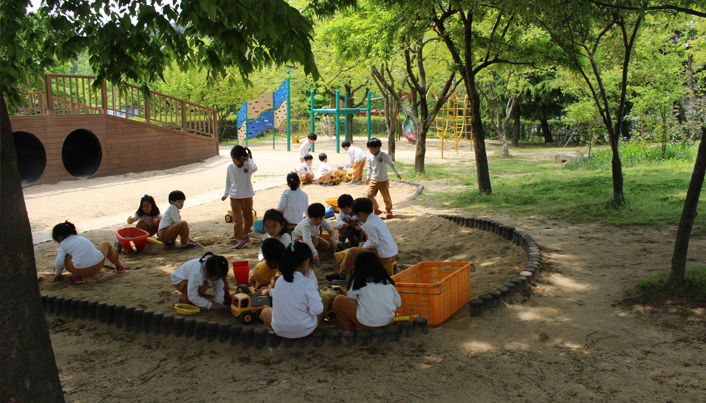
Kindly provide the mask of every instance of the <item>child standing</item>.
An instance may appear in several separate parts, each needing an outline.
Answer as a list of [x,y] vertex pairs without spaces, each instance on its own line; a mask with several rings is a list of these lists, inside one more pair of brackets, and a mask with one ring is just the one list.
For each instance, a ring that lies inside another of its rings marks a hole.
[[67,221],[55,226],[52,231],[52,239],[60,244],[55,263],[55,281],[63,279],[62,272],[64,268],[68,271],[73,274],[72,281],[76,284],[81,284],[85,283],[83,276],[88,276],[97,274],[102,268],[107,257],[115,266],[115,273],[124,273],[124,268],[119,259],[117,252],[109,242],[102,242],[98,249],[87,239],[78,235],[75,226],[71,223]]
[[272,328],[278,336],[291,339],[304,337],[314,333],[330,306],[330,299],[325,295],[320,295],[316,284],[310,281],[306,277],[312,266],[313,256],[311,251],[306,245],[299,243],[292,243],[285,250],[282,260],[281,268],[282,276],[276,281],[275,286],[271,293],[273,300],[273,308],[268,307],[263,309],[260,316],[266,325]]
[[303,143],[299,150],[300,163],[301,162],[305,162],[305,159],[306,155],[311,153],[312,144],[316,142],[318,136],[314,133],[310,133],[307,138]]
[[[228,262],[225,257],[215,255],[211,252],[207,252],[200,258],[193,259],[180,266],[171,276],[171,280],[174,287],[181,293],[180,302],[197,306],[203,309],[212,310],[226,309],[223,303],[229,288],[226,278],[228,270]],[[214,290],[214,297],[213,302],[209,301],[202,296],[211,285]],[[210,255],[208,259],[205,258]]]
[[308,207],[308,197],[306,193],[300,189],[300,177],[295,173],[289,173],[286,178],[289,189],[284,190],[282,194],[278,205],[277,210],[282,213],[288,223],[296,225],[304,218]]
[[366,157],[363,151],[359,147],[351,146],[350,142],[346,140],[342,142],[341,146],[348,154],[350,158],[350,162],[345,167],[352,167],[352,180],[348,184],[358,184],[362,183],[362,176],[363,170],[365,166]]
[[[307,208],[308,217],[304,219],[297,225],[293,231],[292,240],[304,242],[310,249],[313,256],[313,263],[318,264],[320,261],[318,254],[319,251],[323,252],[334,251],[336,246],[334,238],[334,230],[330,223],[324,219],[325,213],[325,207],[320,203],[314,203]],[[329,236],[328,242],[324,239],[317,236],[320,228],[322,228],[328,232]]]
[[352,246],[358,246],[358,244],[361,240],[362,228],[358,219],[352,212],[353,199],[351,195],[344,194],[338,197],[337,203],[340,210],[337,218],[336,225],[339,232],[339,238],[337,246],[339,250],[345,249],[345,241],[348,240]]
[[163,242],[165,246],[169,246],[173,245],[177,237],[180,237],[181,245],[181,249],[191,249],[197,247],[198,243],[190,241],[189,235],[190,231],[188,223],[181,220],[179,211],[183,208],[185,200],[185,196],[183,192],[177,190],[170,192],[168,198],[170,205],[165,212],[159,224],[158,231],[158,238]]
[[228,165],[226,181],[226,188],[223,196],[222,201],[229,197],[231,209],[233,215],[234,231],[234,237],[236,241],[235,249],[242,249],[246,243],[250,241],[249,234],[253,224],[253,217],[252,213],[254,192],[251,179],[252,175],[258,169],[253,160],[251,151],[239,145],[232,147],[231,154],[233,164]]
[[137,221],[136,228],[146,231],[151,236],[155,235],[158,231],[160,221],[162,216],[158,207],[157,207],[153,197],[145,194],[141,199],[140,206],[134,215],[128,218],[128,223],[131,224]]
[[356,257],[348,286],[347,296],[339,295],[333,300],[333,307],[342,330],[356,330],[356,326],[369,330],[389,325],[393,320],[395,311],[401,306],[401,299],[388,272],[372,252],[362,252]]
[[313,156],[307,153],[304,157],[304,161],[298,166],[296,172],[299,176],[300,182],[305,183],[309,183],[313,181],[314,175],[312,166],[313,160]]
[[379,190],[382,195],[385,205],[387,218],[392,218],[392,203],[389,191],[389,181],[386,164],[390,166],[400,180],[401,176],[397,170],[396,166],[387,153],[380,150],[382,144],[380,140],[376,138],[372,138],[367,142],[367,146],[371,154],[367,158],[367,173],[366,182],[369,186],[367,196],[372,201],[374,211],[377,216],[381,214],[378,204],[375,198]]
[[352,209],[352,213],[357,216],[360,221],[368,239],[366,242],[360,244],[359,247],[351,248],[341,262],[341,267],[340,272],[330,275],[325,276],[325,279],[332,284],[343,284],[347,276],[350,272],[354,264],[356,258],[360,253],[368,251],[374,253],[383,265],[396,261],[398,249],[390,232],[386,225],[381,218],[374,214],[372,203],[368,198],[358,198],[353,202]]
[[335,178],[335,172],[330,166],[327,162],[327,156],[324,152],[319,155],[320,164],[318,168],[317,173],[314,178],[317,180],[320,185],[333,185],[332,181],[331,183],[332,178]]

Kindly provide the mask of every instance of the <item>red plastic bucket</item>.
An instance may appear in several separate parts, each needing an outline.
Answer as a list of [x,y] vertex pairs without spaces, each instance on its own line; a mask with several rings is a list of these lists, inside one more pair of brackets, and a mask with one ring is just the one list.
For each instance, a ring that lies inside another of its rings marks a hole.
[[128,227],[116,231],[116,236],[119,243],[125,251],[127,255],[133,252],[130,242],[132,241],[136,248],[138,252],[142,252],[146,245],[147,241],[147,237],[149,237],[149,233],[140,229],[132,227]]
[[233,269],[236,285],[249,284],[249,274],[250,276],[249,261],[239,261],[237,262],[233,262]]

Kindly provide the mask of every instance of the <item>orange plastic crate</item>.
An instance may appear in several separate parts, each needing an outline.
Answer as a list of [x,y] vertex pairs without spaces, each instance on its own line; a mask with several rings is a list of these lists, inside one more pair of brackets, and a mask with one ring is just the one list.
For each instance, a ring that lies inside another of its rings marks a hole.
[[395,287],[400,295],[402,301],[400,309],[396,311],[395,316],[426,317],[430,326],[438,326],[449,318],[464,306],[470,302],[470,274],[472,263],[468,262],[421,262],[391,277],[395,282]]

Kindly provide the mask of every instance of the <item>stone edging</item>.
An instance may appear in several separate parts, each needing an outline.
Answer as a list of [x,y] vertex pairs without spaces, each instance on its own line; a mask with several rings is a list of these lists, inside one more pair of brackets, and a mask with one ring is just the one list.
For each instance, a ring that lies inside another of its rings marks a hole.
[[130,306],[110,304],[102,302],[42,295],[41,299],[46,313],[70,318],[93,321],[122,329],[129,333],[158,335],[190,338],[194,337],[197,342],[205,338],[210,343],[217,339],[221,344],[229,341],[232,346],[240,345],[244,348],[254,347],[259,350],[267,346],[273,348],[280,346],[284,348],[312,346],[320,348],[326,346],[333,348],[343,345],[348,348],[359,346],[379,345],[389,342],[398,342],[403,337],[410,338],[416,335],[428,334],[428,322],[426,318],[416,318],[411,321],[404,321],[374,330],[341,331],[336,329],[320,330],[309,336],[297,339],[286,339],[265,328],[245,327],[227,322],[220,323],[200,321],[190,317],[166,315],[161,312],[152,312]]

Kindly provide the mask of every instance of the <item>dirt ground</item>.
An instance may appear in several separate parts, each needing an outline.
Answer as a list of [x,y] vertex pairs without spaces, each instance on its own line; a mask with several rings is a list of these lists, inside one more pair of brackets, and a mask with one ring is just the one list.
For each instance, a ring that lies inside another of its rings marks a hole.
[[[706,402],[703,353],[706,331],[701,310],[675,312],[672,306],[625,308],[616,303],[635,282],[653,272],[668,270],[676,227],[615,227],[598,224],[571,225],[551,220],[544,224],[534,217],[511,217],[479,211],[454,211],[467,216],[486,217],[528,231],[541,246],[546,270],[532,289],[480,318],[471,318],[467,306],[428,335],[378,347],[346,349],[247,349],[218,343],[130,334],[92,322],[74,321],[47,316],[66,399],[71,402],[235,401],[459,401],[524,402],[548,401],[663,402]],[[228,151],[220,157],[170,172],[146,173],[25,188],[36,243],[44,227],[67,219],[75,222],[94,243],[114,239],[113,233],[146,191],[157,196],[161,207],[169,191],[179,187],[188,194],[182,217],[193,225],[193,235],[204,246],[193,251],[168,250],[150,244],[144,253],[125,257],[126,275],[115,275],[107,269],[80,286],[51,282],[51,267],[58,246],[51,242],[35,246],[41,293],[94,299],[171,313],[178,294],[170,287],[168,276],[180,264],[209,250],[227,255],[228,259],[255,262],[259,238],[242,251],[232,250],[232,231],[222,218],[228,208],[221,200]],[[414,210],[415,214],[400,214],[387,222],[400,247],[400,264],[405,267],[423,260],[473,261],[472,297],[494,287],[527,261],[521,250],[487,233],[461,228],[447,221],[424,214],[426,209],[406,200],[416,189],[403,184],[391,186],[395,209]],[[255,144],[252,149],[261,174],[274,176],[257,179],[256,186],[282,184],[285,172],[297,164],[296,154],[268,150],[265,145]],[[366,187],[343,185],[335,187],[306,186],[311,203],[346,192],[361,196]],[[701,236],[690,243],[689,266],[703,266],[706,261],[706,240]],[[258,192],[255,204],[259,212],[276,204],[283,187]],[[331,142],[321,141],[316,150],[330,153],[332,165],[345,162],[345,154],[336,155]],[[412,162],[414,147],[399,142],[397,159]],[[458,156],[447,150],[445,162],[467,162],[473,154],[463,148]],[[337,268],[328,256],[315,271],[320,279]],[[199,314],[199,320],[227,321],[236,318],[209,312]],[[439,149],[429,149],[427,162],[438,162]],[[545,152],[549,163],[556,150]],[[82,205],[77,212],[70,205]]]

